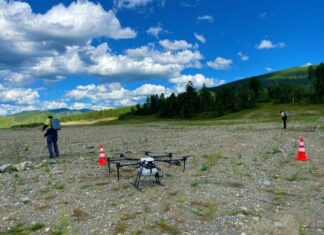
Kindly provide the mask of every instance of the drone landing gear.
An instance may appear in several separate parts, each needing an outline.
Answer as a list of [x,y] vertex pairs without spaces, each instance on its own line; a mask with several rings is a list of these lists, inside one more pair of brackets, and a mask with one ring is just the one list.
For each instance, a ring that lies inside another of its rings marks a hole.
[[[141,185],[139,185],[142,174],[142,173],[140,170],[137,174],[135,181],[132,183],[131,184],[137,189],[141,191],[143,191],[143,189],[139,186]],[[155,180],[153,182],[161,186],[165,186],[161,183],[159,173],[156,173],[155,176]]]
[[160,181],[160,177],[158,171],[155,175],[155,181],[153,181],[153,182],[162,186],[164,186]]

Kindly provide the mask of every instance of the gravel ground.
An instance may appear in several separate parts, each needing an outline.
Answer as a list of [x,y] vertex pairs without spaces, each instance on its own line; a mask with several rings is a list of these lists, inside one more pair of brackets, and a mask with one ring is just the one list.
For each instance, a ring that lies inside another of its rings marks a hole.
[[[23,231],[20,234],[205,234],[324,234],[324,131],[308,123],[303,124],[295,123],[286,131],[282,131],[276,123],[264,123],[237,125],[221,125],[187,126],[155,123],[153,124],[73,127],[65,127],[60,131],[59,143],[61,155],[57,160],[48,160],[45,141],[39,128],[20,130],[0,130],[0,165],[27,161],[31,161],[31,166],[23,171],[0,174],[0,234],[13,234],[14,229]],[[117,181],[115,169],[108,176],[107,169],[96,164],[99,158],[99,144],[103,144],[106,154],[126,153],[131,156],[141,157],[145,151],[153,151],[157,153],[172,152],[178,155],[190,155],[184,174],[181,167],[158,164],[164,170],[164,176],[161,180],[165,186],[156,185],[149,178],[141,182],[144,190],[139,192],[130,184],[135,178],[135,169],[122,169],[120,181]],[[303,162],[294,160],[298,150],[298,140],[299,136],[304,136],[306,152],[311,160]],[[316,125],[324,126],[323,122]]]

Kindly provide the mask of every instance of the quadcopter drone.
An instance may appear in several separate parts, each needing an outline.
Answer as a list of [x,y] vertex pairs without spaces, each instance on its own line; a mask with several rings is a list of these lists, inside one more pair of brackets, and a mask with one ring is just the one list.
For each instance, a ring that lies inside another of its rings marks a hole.
[[145,157],[137,158],[133,158],[129,157],[122,153],[121,153],[119,157],[107,157],[108,167],[109,173],[111,173],[111,169],[110,164],[115,163],[117,170],[117,177],[119,181],[120,175],[120,168],[127,167],[131,166],[137,168],[137,174],[135,180],[132,184],[136,189],[141,190],[140,185],[139,187],[140,180],[142,176],[154,176],[155,178],[154,184],[155,183],[163,186],[159,178],[164,175],[162,171],[156,164],[156,162],[167,163],[170,165],[175,165],[180,166],[183,160],[183,171],[185,171],[185,167],[186,161],[189,156],[185,156],[174,158],[172,153],[170,153],[159,155],[155,155],[150,152],[145,152]]

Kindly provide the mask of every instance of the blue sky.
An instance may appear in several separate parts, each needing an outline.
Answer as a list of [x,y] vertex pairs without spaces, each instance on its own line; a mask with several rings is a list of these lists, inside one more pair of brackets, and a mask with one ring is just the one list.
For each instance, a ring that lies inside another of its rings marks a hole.
[[25,110],[44,110],[64,107],[78,109],[82,108],[99,109],[124,106],[143,102],[147,95],[163,93],[168,96],[173,92],[178,93],[183,91],[188,81],[192,81],[198,90],[204,83],[210,87],[240,79],[286,68],[320,63],[323,59],[324,51],[324,24],[323,5],[321,0],[270,1],[266,0],[133,0],[61,1],[57,0],[45,1],[34,0],[20,1],[0,0],[0,115],[8,115]]

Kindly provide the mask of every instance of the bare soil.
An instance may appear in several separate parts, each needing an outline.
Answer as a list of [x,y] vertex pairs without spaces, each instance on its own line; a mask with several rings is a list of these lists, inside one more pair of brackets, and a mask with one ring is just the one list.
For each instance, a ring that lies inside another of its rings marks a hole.
[[[24,171],[0,174],[0,234],[169,234],[324,234],[324,132],[316,127],[324,124],[296,123],[288,125],[289,129],[285,131],[280,130],[279,123],[262,123],[239,125],[219,125],[189,126],[155,123],[149,124],[130,125],[65,127],[59,132],[59,144],[61,155],[57,160],[49,160],[43,134],[39,128],[16,130],[0,130],[0,165],[28,161],[32,161],[32,166]],[[135,180],[136,170],[132,168],[122,169],[121,179],[117,181],[115,167],[111,166],[113,171],[109,176],[106,167],[98,166],[99,152],[99,144],[103,144],[106,153],[116,156],[122,152],[135,157],[142,157],[145,151],[153,151],[157,153],[172,152],[179,156],[190,155],[185,172],[179,167],[161,163],[157,165],[164,170],[164,176],[161,180],[165,187],[154,184],[152,178],[146,178],[141,183],[144,190],[139,191],[129,184]],[[299,136],[304,137],[306,152],[310,161],[297,161],[293,158],[297,155]],[[13,233],[14,229],[20,229],[23,233]],[[41,225],[33,230],[31,225]]]

